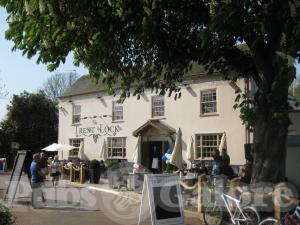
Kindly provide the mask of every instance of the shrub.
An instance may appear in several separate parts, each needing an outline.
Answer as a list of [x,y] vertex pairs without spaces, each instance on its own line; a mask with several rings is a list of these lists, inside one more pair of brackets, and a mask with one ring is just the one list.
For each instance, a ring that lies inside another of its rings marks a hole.
[[90,160],[89,169],[97,170],[100,170],[100,162],[98,160],[95,159],[91,161]]
[[119,161],[117,160],[109,160],[108,163],[107,167],[109,171],[110,170],[115,170],[120,168]]
[[0,204],[0,225],[8,225],[12,224],[12,215],[8,208],[3,205]]
[[167,173],[172,173],[174,170],[174,168],[170,163],[168,164],[167,165],[164,172]]

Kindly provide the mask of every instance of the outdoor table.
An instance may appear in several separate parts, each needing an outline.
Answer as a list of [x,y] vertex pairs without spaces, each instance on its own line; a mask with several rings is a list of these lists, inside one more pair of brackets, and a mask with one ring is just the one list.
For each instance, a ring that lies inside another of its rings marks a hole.
[[140,172],[136,173],[129,173],[127,179],[128,189],[134,191],[142,191],[144,179],[144,175],[149,173],[143,172]]
[[188,174],[185,176],[181,177],[181,180],[185,183],[191,186],[195,184],[196,182],[197,184],[198,178],[198,174],[194,173],[196,174]]

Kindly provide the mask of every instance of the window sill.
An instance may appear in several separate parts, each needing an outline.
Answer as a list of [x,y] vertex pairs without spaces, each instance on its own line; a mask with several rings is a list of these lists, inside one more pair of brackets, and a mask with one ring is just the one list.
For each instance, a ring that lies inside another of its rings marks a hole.
[[154,116],[156,117],[151,117],[152,120],[166,120],[166,117],[164,116]]
[[116,121],[112,121],[112,123],[124,123],[126,121],[122,120],[114,120]]
[[212,161],[213,159],[213,157],[205,157],[203,158],[196,158],[193,160],[200,161]]
[[214,116],[218,116],[221,114],[215,113],[209,113],[205,114],[200,114],[200,117],[209,117]]
[[125,160],[128,158],[124,157],[108,157],[108,160]]

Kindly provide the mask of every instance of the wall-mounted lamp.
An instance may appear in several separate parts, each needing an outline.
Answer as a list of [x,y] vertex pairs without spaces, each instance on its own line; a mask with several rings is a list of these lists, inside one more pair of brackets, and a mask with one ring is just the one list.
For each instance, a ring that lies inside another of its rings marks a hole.
[[184,81],[183,80],[182,85],[187,88],[190,87],[190,83],[188,81]]

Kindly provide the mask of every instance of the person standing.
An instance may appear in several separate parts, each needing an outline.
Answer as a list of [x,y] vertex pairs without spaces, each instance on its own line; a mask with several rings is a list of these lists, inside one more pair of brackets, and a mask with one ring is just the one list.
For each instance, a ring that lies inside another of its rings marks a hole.
[[43,176],[46,177],[48,172],[48,163],[47,158],[46,158],[44,153],[42,153],[44,152],[40,153],[40,160],[39,164],[41,172],[45,175]]
[[101,176],[106,177],[105,175],[106,167],[105,163],[102,159],[100,162],[100,175],[103,175]]
[[44,175],[41,170],[39,164],[41,160],[40,154],[34,154],[33,156],[33,160],[31,163],[30,167],[31,179],[30,179],[33,192],[32,193],[32,203],[34,208],[37,208],[38,206],[38,197],[40,197],[42,198],[42,202],[45,202],[45,200],[42,189],[43,179],[44,181]]
[[152,162],[151,169],[154,174],[157,174],[159,171],[159,163],[158,152],[156,148],[156,146],[154,146],[153,153],[153,157]]
[[53,186],[57,186],[59,181],[60,171],[60,163],[58,159],[58,155],[55,155],[53,160],[51,164],[51,170],[52,182]]

